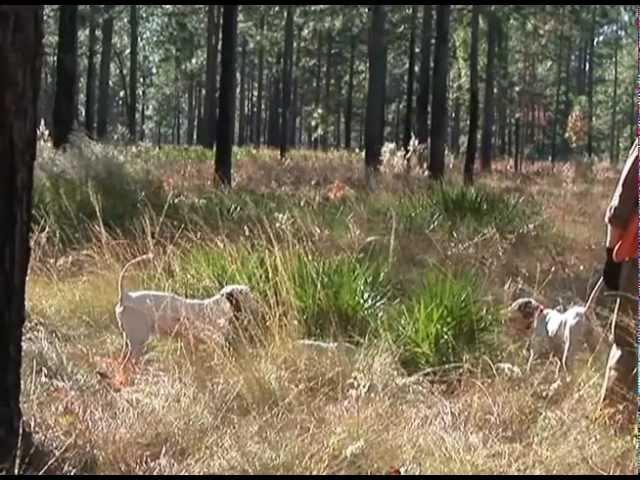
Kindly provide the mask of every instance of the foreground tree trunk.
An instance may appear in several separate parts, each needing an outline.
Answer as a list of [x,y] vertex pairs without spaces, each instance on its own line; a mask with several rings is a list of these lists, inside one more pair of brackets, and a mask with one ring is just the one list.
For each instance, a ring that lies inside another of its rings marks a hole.
[[365,136],[366,151],[365,156],[365,166],[368,181],[372,180],[372,176],[379,170],[381,159],[381,151],[384,139],[386,74],[386,49],[385,30],[386,14],[385,7],[381,5],[375,5],[370,8],[371,12],[371,20],[368,44],[369,68],[369,78],[367,102]]
[[478,43],[479,31],[479,5],[473,5],[472,10],[471,29],[470,52],[469,56],[470,66],[470,90],[469,113],[469,127],[468,140],[464,170],[464,183],[470,186],[473,182],[473,178],[475,162],[477,151],[477,137],[479,114],[478,62],[478,57],[479,47]]
[[102,30],[102,46],[100,67],[99,80],[98,105],[97,117],[97,137],[102,140],[107,136],[110,108],[110,79],[112,50],[113,18],[112,13],[113,5],[104,5],[104,16]]
[[236,91],[235,93],[236,75],[238,5],[224,5],[223,9],[222,30],[222,46],[221,69],[217,131],[217,140],[215,164],[215,173],[218,180],[226,187],[230,187],[232,182],[232,147],[234,135]]
[[95,129],[95,112],[96,96],[95,85],[96,79],[95,62],[97,38],[96,29],[97,31],[97,20],[98,8],[94,5],[90,5],[90,19],[88,52],[87,67],[86,92],[85,97],[85,130],[89,136],[93,136]]
[[450,5],[437,5],[436,36],[434,61],[431,130],[431,151],[429,171],[434,179],[439,180],[444,176],[447,128],[447,102],[448,98],[447,85],[449,50],[449,39]]
[[138,16],[137,5],[130,5],[130,56],[129,99],[128,125],[129,129],[130,140],[135,143],[136,137],[137,86],[138,66]]
[[59,10],[59,27],[57,61],[57,72],[56,89],[53,113],[53,120],[52,139],[54,148],[58,148],[67,143],[73,126],[76,109],[77,73],[77,19],[78,5],[60,5]]
[[[0,123],[0,238],[0,472],[12,471],[22,423],[22,413],[20,403],[21,387],[22,335],[25,318],[25,289],[27,272],[30,259],[30,232],[32,209],[33,168],[36,157],[37,106],[40,83],[42,55],[42,6],[12,6],[2,5],[0,9]],[[28,436],[23,431],[23,439]]]

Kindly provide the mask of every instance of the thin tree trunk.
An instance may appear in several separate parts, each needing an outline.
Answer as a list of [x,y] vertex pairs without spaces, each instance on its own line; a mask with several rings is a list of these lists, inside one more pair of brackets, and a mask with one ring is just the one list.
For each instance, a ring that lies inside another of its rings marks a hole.
[[195,104],[194,106],[195,98],[195,83],[193,79],[194,78],[190,78],[188,88],[187,111],[187,130],[186,134],[187,136],[185,144],[189,145],[193,145],[194,138],[195,124]]
[[322,147],[324,151],[328,151],[329,141],[329,119],[330,115],[331,93],[332,66],[333,36],[327,33],[327,49],[326,54],[325,77],[325,95],[323,104],[323,124]]
[[146,116],[147,94],[147,80],[144,68],[141,79],[142,97],[141,101],[140,118],[140,136],[139,134],[140,141],[145,141],[145,135],[146,137],[145,128]]
[[315,111],[314,120],[312,128],[314,132],[313,135],[313,148],[318,150],[319,144],[319,135],[320,125],[319,125],[321,94],[321,78],[322,60],[321,60],[323,45],[323,36],[322,32],[318,32],[318,47],[316,61],[316,83],[315,88],[316,92],[315,105]]
[[[427,145],[429,141],[430,131],[429,125],[431,80],[431,45],[433,18],[433,5],[423,5],[423,19],[421,49],[421,63],[419,77],[419,89],[417,98],[416,113],[417,135],[418,143],[423,146]],[[427,163],[426,154],[421,158],[421,162],[425,167]]]
[[449,41],[450,5],[438,5],[436,19],[436,36],[433,77],[433,91],[431,113],[431,155],[429,167],[429,172],[434,179],[439,180],[444,177],[447,126],[447,103],[448,99],[447,84],[449,57]]
[[589,62],[588,85],[588,144],[587,148],[589,159],[593,157],[594,150],[593,147],[593,129],[594,107],[594,67],[595,63],[594,59],[595,55],[596,14],[596,6],[592,6],[591,29],[591,35],[589,49]]
[[616,149],[617,145],[617,113],[618,91],[618,57],[619,39],[616,24],[616,39],[614,45],[614,80],[611,124],[610,139],[610,163],[615,165],[618,161]]
[[129,105],[129,112],[128,119],[129,133],[131,141],[135,141],[136,137],[136,123],[137,101],[137,87],[138,65],[138,16],[137,5],[130,5],[130,50]]
[[371,17],[368,44],[369,70],[369,78],[366,115],[365,140],[366,145],[365,162],[367,182],[369,187],[373,187],[373,177],[379,170],[381,159],[381,151],[384,140],[386,77],[386,60],[387,50],[385,34],[386,12],[385,5],[374,5],[370,7]]
[[263,102],[264,80],[264,46],[265,14],[262,14],[260,18],[260,37],[258,67],[258,83],[257,102],[256,125],[256,145],[258,148],[262,145],[263,121],[262,123],[263,115]]
[[349,75],[347,95],[347,102],[345,116],[345,149],[350,150],[352,143],[353,100],[355,68],[355,56],[357,45],[357,35],[352,33],[350,44],[350,58]]
[[280,134],[280,159],[284,160],[287,154],[288,148],[287,142],[289,134],[288,122],[290,117],[291,103],[292,67],[293,62],[294,38],[294,17],[293,5],[288,5],[287,9],[285,25],[285,40],[283,60],[282,112]]
[[232,183],[232,147],[234,135],[235,114],[234,109],[235,103],[236,61],[238,14],[238,5],[224,5],[223,10],[221,71],[219,109],[215,169],[216,177],[225,186],[230,187]]
[[478,76],[479,38],[479,5],[473,5],[472,10],[471,29],[470,52],[469,56],[470,64],[470,90],[469,113],[469,126],[468,139],[464,169],[464,178],[465,184],[469,185],[473,183],[475,161],[477,153],[477,137],[479,117],[479,97]]
[[97,136],[100,140],[105,139],[108,133],[111,100],[110,95],[110,79],[111,67],[112,45],[113,25],[114,21],[112,15],[113,5],[104,5],[104,17],[102,27],[102,46],[99,79],[99,83],[97,121]]
[[208,5],[207,26],[207,64],[205,86],[206,90],[204,104],[204,127],[202,131],[203,147],[212,149],[216,141],[217,97],[216,99],[217,83],[218,51],[219,47],[220,13],[216,13],[217,7],[214,5]]
[[77,19],[78,5],[60,5],[59,10],[59,27],[57,61],[57,71],[56,90],[53,114],[53,125],[52,138],[54,147],[59,148],[67,143],[73,126],[75,114],[75,103],[77,87],[77,57],[78,53],[77,40]]
[[552,164],[555,163],[557,155],[557,136],[560,112],[560,101],[562,84],[561,79],[563,52],[562,46],[564,42],[561,38],[558,49],[559,51],[557,65],[556,87],[556,91],[554,111],[554,115],[552,136],[551,159]]
[[246,37],[243,37],[242,41],[240,65],[240,83],[239,106],[238,143],[237,141],[238,146],[244,146],[246,139],[246,105],[245,107],[246,99],[246,65],[247,45],[247,41]]
[[14,473],[14,464],[20,464],[23,459],[17,458],[18,444],[23,426],[21,451],[25,454],[29,454],[31,436],[23,422],[21,403],[21,381],[23,328],[25,321],[26,282],[31,253],[30,245],[32,210],[33,174],[36,152],[37,109],[41,78],[43,27],[43,6],[1,5],[0,10],[0,90],[3,100],[0,104],[0,190],[0,297],[0,473]]
[[409,48],[409,63],[407,79],[406,100],[406,110],[404,134],[404,148],[407,153],[408,151],[413,131],[413,96],[415,80],[415,65],[416,43],[416,28],[418,9],[417,5],[412,5]]
[[299,28],[296,43],[296,57],[293,66],[293,71],[292,75],[293,79],[293,95],[291,115],[290,140],[289,142],[292,147],[296,147],[296,135],[300,106],[300,96],[299,91],[300,87],[299,83],[301,75],[300,68],[302,37],[302,28]]
[[90,22],[87,67],[86,91],[85,100],[85,130],[89,136],[93,136],[95,131],[95,117],[96,95],[95,86],[96,88],[96,79],[95,62],[97,39],[97,22],[98,6],[94,5],[90,5],[90,14],[89,24]]
[[481,165],[483,172],[490,172],[492,167],[494,126],[495,110],[494,96],[495,82],[495,64],[497,32],[499,28],[499,20],[496,12],[492,8],[488,13],[488,39],[485,91],[484,112],[484,118],[482,135],[481,156]]

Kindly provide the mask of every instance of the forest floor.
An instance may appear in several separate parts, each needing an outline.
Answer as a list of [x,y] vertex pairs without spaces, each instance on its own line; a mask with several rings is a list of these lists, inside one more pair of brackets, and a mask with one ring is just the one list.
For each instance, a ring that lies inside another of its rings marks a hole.
[[[622,433],[595,415],[607,348],[583,363],[573,384],[554,389],[556,365],[539,363],[525,376],[504,363],[525,370],[524,346],[504,333],[502,312],[516,297],[530,294],[552,306],[584,302],[602,265],[603,217],[619,172],[608,166],[526,164],[524,173],[516,174],[502,161],[471,190],[460,186],[460,162],[449,165],[446,185],[440,189],[418,174],[394,173],[393,153],[386,152],[385,171],[374,194],[363,188],[361,155],[356,153],[295,151],[288,162],[279,162],[276,151],[241,149],[234,151],[234,190],[224,193],[214,190],[212,153],[197,148],[107,147],[80,142],[65,154],[55,154],[43,141],[39,147],[32,260],[29,276],[23,371],[23,404],[26,421],[50,456],[46,471],[63,473],[188,474],[381,474],[397,469],[404,473],[443,474],[630,474],[636,471],[634,432]],[[153,247],[157,258],[134,268],[128,275],[128,288],[163,289],[194,297],[210,296],[229,283],[246,283],[254,290],[263,308],[250,341],[232,353],[213,344],[181,338],[153,338],[142,363],[124,372],[114,368],[123,341],[114,317],[118,273],[124,264]],[[293,346],[298,338],[347,339],[357,346],[357,357],[312,357]],[[599,305],[601,327],[605,330],[613,306],[604,298]]]

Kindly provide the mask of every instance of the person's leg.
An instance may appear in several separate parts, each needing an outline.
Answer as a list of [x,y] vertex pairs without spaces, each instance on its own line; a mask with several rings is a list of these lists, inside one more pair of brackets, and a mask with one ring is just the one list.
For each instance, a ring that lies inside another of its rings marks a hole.
[[[638,362],[637,349],[637,332],[636,328],[638,316],[638,301],[622,298],[620,308],[613,333],[613,344],[609,356],[601,400],[601,406],[607,408],[632,408],[634,415],[637,410],[637,366]],[[638,262],[626,262],[621,269],[620,290],[638,298]]]

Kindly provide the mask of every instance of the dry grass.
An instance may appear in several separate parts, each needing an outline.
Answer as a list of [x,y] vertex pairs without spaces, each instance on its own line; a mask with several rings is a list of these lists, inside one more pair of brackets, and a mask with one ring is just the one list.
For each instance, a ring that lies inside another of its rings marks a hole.
[[[486,296],[499,308],[526,289],[551,302],[584,301],[593,268],[600,266],[601,218],[616,176],[606,169],[576,177],[573,171],[530,171],[518,177],[498,165],[494,174],[480,181],[495,190],[536,197],[553,231],[548,238],[537,229],[506,237],[491,230],[472,238],[455,238],[438,231],[396,234],[391,246],[392,224],[376,225],[367,220],[366,202],[378,201],[394,205],[405,192],[427,188],[422,178],[383,177],[380,192],[371,196],[364,191],[358,156],[341,153],[327,155],[305,152],[294,154],[289,163],[280,166],[275,153],[246,151],[237,162],[239,191],[284,192],[319,209],[326,203],[344,202],[344,229],[333,230],[312,216],[280,237],[277,230],[248,225],[263,237],[210,228],[199,232],[191,225],[164,224],[158,212],[141,222],[135,233],[106,232],[97,223],[91,240],[69,251],[37,238],[28,290],[29,321],[26,328],[23,402],[26,416],[39,440],[53,455],[47,470],[66,473],[162,474],[290,474],[381,474],[397,468],[403,473],[444,474],[554,474],[633,473],[635,448],[631,434],[621,433],[593,415],[602,378],[603,357],[595,358],[572,383],[553,390],[555,366],[536,365],[532,374],[521,376],[498,366],[505,362],[523,367],[525,358],[496,332],[493,351],[464,360],[462,367],[437,369],[411,377],[400,366],[397,348],[374,338],[364,343],[355,359],[337,356],[313,357],[293,346],[299,335],[288,283],[277,284],[282,299],[263,299],[266,313],[260,342],[230,352],[210,344],[179,338],[153,339],[144,362],[136,370],[116,371],[113,362],[122,344],[113,313],[118,269],[123,262],[154,244],[162,252],[160,262],[145,267],[146,278],[162,279],[165,285],[144,285],[151,288],[174,287],[180,275],[178,256],[197,247],[229,253],[228,262],[240,265],[241,249],[272,249],[274,278],[282,280],[289,249],[311,244],[322,256],[362,248],[368,235],[382,235],[384,256],[391,252],[391,271],[401,288],[421,277],[431,264],[473,266],[486,274]],[[172,162],[170,151],[158,164],[159,173],[176,193],[197,195],[208,188],[212,165],[199,161]],[[143,279],[132,274],[131,285],[142,285]],[[200,291],[218,288],[215,278]]]

